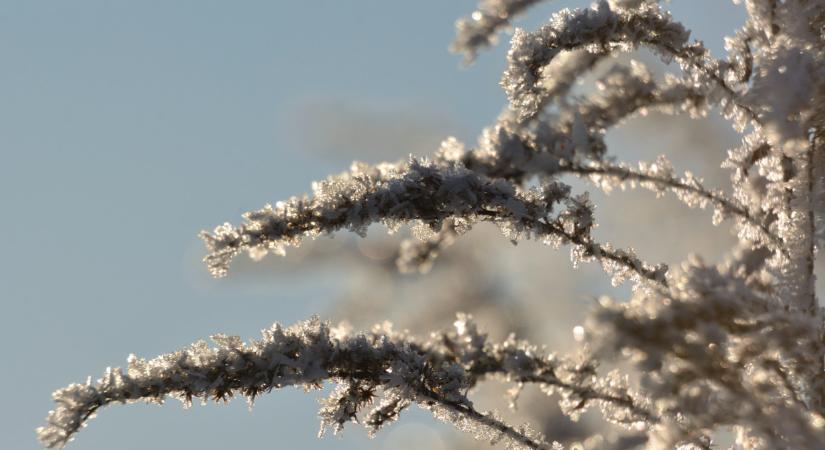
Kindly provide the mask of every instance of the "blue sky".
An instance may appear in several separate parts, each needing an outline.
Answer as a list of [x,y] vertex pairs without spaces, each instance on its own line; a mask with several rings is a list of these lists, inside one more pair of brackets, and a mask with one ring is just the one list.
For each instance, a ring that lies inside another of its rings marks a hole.
[[[315,273],[264,283],[210,280],[200,262],[203,250],[195,234],[265,203],[309,190],[310,181],[345,168],[359,149],[313,140],[314,133],[323,134],[334,118],[314,123],[312,111],[359,111],[392,128],[392,116],[470,140],[505,104],[498,84],[506,45],[481,55],[475,67],[459,69],[460,58],[447,52],[455,19],[472,11],[473,0],[264,2],[172,1],[3,1],[0,8],[0,195],[4,211],[0,227],[0,302],[0,344],[6,358],[0,378],[6,389],[0,415],[0,449],[36,448],[34,431],[51,407],[50,392],[66,384],[99,376],[107,365],[124,365],[128,353],[151,357],[219,331],[250,337],[276,320],[287,324],[323,310],[338,278]],[[183,412],[176,400],[162,407],[139,405],[106,409],[69,448],[97,449],[184,448],[362,448],[365,433],[354,426],[343,439],[317,439],[316,403],[312,396],[291,390],[263,397],[250,415],[240,400],[224,408],[211,405]],[[674,13],[717,54],[722,54],[721,37],[744,17],[730,2],[678,0],[671,4]],[[359,136],[372,149],[381,149],[385,138],[391,159],[423,146],[377,133],[375,141]],[[431,419],[414,412],[395,435],[425,436]],[[582,1],[556,1],[542,7],[523,25],[534,26],[556,8],[587,5]],[[382,449],[390,435],[377,437],[374,445]],[[302,144],[325,147],[308,152]],[[382,157],[373,150],[365,159]]]

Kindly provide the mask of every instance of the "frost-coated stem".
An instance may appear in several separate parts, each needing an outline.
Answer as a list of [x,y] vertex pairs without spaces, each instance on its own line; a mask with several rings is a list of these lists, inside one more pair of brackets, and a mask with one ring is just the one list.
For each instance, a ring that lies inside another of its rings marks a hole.
[[473,62],[481,49],[495,44],[497,39],[496,34],[501,30],[509,26],[513,17],[521,13],[542,0],[482,0],[479,4],[477,10],[472,13],[470,17],[461,18],[456,23],[456,37],[450,47],[451,51],[464,54],[464,63],[468,64]]
[[[513,448],[550,448],[540,434],[523,427],[518,430],[490,414],[483,414],[475,410],[466,395],[468,389],[491,375],[555,388],[573,404],[567,407],[580,411],[594,401],[609,406],[609,413],[618,421],[640,420],[652,416],[636,404],[628,391],[613,381],[601,382],[588,365],[572,365],[553,355],[546,355],[527,343],[511,339],[501,344],[489,342],[468,317],[460,316],[453,331],[436,334],[430,341],[418,341],[405,334],[383,329],[364,334],[350,334],[341,329],[333,329],[316,318],[284,329],[276,324],[263,332],[263,339],[244,343],[237,336],[213,335],[214,347],[201,340],[180,351],[160,356],[149,361],[130,355],[128,369],[108,368],[98,382],[72,385],[53,393],[57,408],[49,413],[46,426],[38,429],[38,437],[47,448],[62,447],[103,407],[114,403],[161,402],[167,397],[176,397],[188,405],[196,397],[218,401],[242,395],[251,402],[261,394],[287,386],[318,388],[328,379],[340,385],[321,411],[322,425],[338,431],[376,397],[384,398],[372,411],[366,413],[365,425],[373,432],[397,419],[402,410],[414,402],[434,412],[439,418],[453,422],[482,439],[505,440],[514,444]],[[465,418],[476,424],[471,427],[461,423]]]
[[738,100],[738,93],[728,85],[720,72],[723,63],[711,58],[707,50],[699,43],[688,43],[689,33],[682,25],[675,21],[654,2],[645,2],[636,8],[612,9],[607,1],[602,0],[589,9],[563,10],[553,16],[549,23],[534,33],[527,33],[522,30],[516,30],[508,57],[508,67],[502,79],[502,84],[510,99],[512,108],[522,116],[533,116],[543,104],[542,69],[552,62],[561,52],[582,49],[600,53],[620,49],[630,49],[640,45],[647,46],[668,61],[675,58],[687,73],[687,78],[698,84],[712,85],[753,120],[758,120],[757,115],[745,104]]
[[[225,276],[231,259],[246,250],[252,258],[260,258],[268,252],[283,253],[286,245],[298,245],[304,236],[312,237],[344,228],[364,235],[370,223],[381,222],[394,229],[406,222],[415,222],[431,230],[439,230],[446,220],[459,220],[469,225],[483,221],[496,223],[509,239],[533,238],[554,246],[571,243],[574,262],[598,260],[617,283],[629,278],[636,282],[665,283],[666,265],[651,265],[638,258],[632,250],[614,250],[611,245],[595,243],[590,233],[594,223],[592,206],[586,196],[571,197],[569,186],[556,182],[548,182],[540,189],[524,190],[504,179],[490,179],[468,169],[458,162],[444,160],[433,162],[412,159],[407,163],[376,165],[355,164],[351,171],[315,184],[313,198],[297,197],[244,215],[246,222],[237,227],[225,224],[201,235],[210,251],[205,260],[214,276]],[[566,209],[556,214],[552,211],[557,204],[566,204]]]
[[[491,429],[500,433],[510,441],[507,448],[522,448],[534,450],[562,450],[561,445],[557,443],[549,444],[540,437],[533,437],[529,434],[518,430],[489,414],[484,414],[474,409],[471,405],[445,400],[432,391],[419,392],[423,398],[431,400],[427,404],[436,416],[443,419],[449,423],[456,423],[455,415],[463,416],[479,426]],[[448,414],[439,411],[439,409],[447,410]],[[490,443],[495,443],[499,440],[494,438]],[[459,428],[465,428],[458,424]]]
[[817,150],[816,145],[816,138],[812,135],[810,139],[809,149],[806,153],[807,184],[806,188],[807,192],[808,205],[807,210],[808,239],[807,262],[806,271],[808,287],[807,288],[810,296],[807,308],[808,313],[812,315],[816,315],[819,308],[815,287],[816,278],[815,271],[816,245],[816,228],[815,209],[817,205],[817,197],[815,175],[817,172],[815,166],[817,159],[815,156]]
[[[600,163],[589,166],[573,165],[561,169],[561,172],[568,172],[591,177],[596,184],[604,184],[608,190],[615,186],[617,179],[620,184],[626,180],[630,180],[657,192],[661,192],[665,188],[672,190],[690,206],[705,207],[705,202],[697,199],[703,199],[718,208],[719,220],[726,215],[736,216],[761,231],[766,245],[773,251],[780,252],[786,255],[786,250],[782,246],[781,239],[777,236],[760,220],[754,217],[749,211],[721,193],[706,189],[692,176],[683,181],[668,174],[655,174],[633,169],[629,167],[607,163]],[[665,169],[670,166],[664,159]],[[663,164],[659,163],[660,168],[656,169],[660,172]],[[650,165],[640,164],[646,167]]]

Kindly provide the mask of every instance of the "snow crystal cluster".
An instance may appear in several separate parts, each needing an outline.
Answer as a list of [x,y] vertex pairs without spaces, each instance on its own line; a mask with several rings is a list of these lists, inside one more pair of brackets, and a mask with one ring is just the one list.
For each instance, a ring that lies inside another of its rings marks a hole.
[[[535,239],[554,247],[569,246],[573,260],[599,262],[616,285],[630,279],[635,290],[627,302],[603,298],[576,335],[582,346],[580,352],[564,357],[515,338],[492,343],[467,316],[460,315],[453,328],[422,339],[382,326],[357,335],[314,319],[285,329],[275,324],[259,341],[244,343],[236,337],[214,336],[215,347],[203,342],[148,361],[130,356],[128,369],[108,369],[100,380],[71,385],[54,393],[57,406],[37,434],[45,447],[62,447],[101,408],[112,403],[159,402],[170,396],[189,402],[195,397],[225,399],[237,395],[249,398],[289,385],[318,388],[327,380],[338,385],[320,409],[322,431],[340,432],[348,422],[360,422],[373,435],[414,403],[482,440],[510,448],[563,448],[528,425],[509,425],[497,413],[478,411],[469,396],[472,387],[489,380],[535,385],[560,399],[562,412],[574,419],[594,406],[608,422],[631,433],[626,447],[711,449],[719,433],[732,433],[736,449],[817,449],[825,443],[825,319],[814,289],[815,254],[825,237],[825,0],[743,0],[748,20],[725,41],[727,56],[718,60],[655,0],[600,0],[588,8],[559,11],[535,32],[515,29],[501,84],[510,100],[507,108],[480,136],[474,147],[449,137],[431,156],[375,165],[356,163],[348,171],[313,184],[311,195],[298,196],[245,214],[240,225],[225,224],[201,235],[209,251],[204,260],[214,277],[226,276],[232,259],[244,253],[255,259],[300,244],[302,240],[346,229],[365,236],[368,225],[381,222],[392,231],[409,224],[416,239],[404,242],[396,264],[401,271],[426,273],[450,245],[480,222],[493,222],[508,240]],[[633,251],[594,240],[595,209],[586,192],[577,194],[561,177],[575,176],[604,191],[641,187],[660,195],[672,194],[687,206],[711,210],[714,225],[728,221],[739,240],[723,263],[712,265],[692,255],[678,268],[646,262]],[[651,112],[700,116],[716,108],[741,136],[741,146],[730,150],[722,166],[732,173],[729,189],[710,187],[696,174],[677,171],[665,155],[652,162],[622,162],[610,154],[604,133],[630,118]],[[471,61],[538,0],[483,0],[472,16],[459,20],[452,49]],[[658,77],[640,62],[625,64],[611,55],[647,48],[675,70]],[[577,89],[578,81],[596,79],[592,89]]]

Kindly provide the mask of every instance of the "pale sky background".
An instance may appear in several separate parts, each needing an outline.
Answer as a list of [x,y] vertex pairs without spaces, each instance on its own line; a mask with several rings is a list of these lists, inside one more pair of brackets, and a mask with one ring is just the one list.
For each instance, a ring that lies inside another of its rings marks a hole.
[[[276,321],[288,324],[325,309],[340,276],[314,272],[266,282],[233,279],[211,280],[200,261],[204,251],[195,233],[228,220],[238,222],[240,213],[308,190],[311,181],[345,169],[353,156],[368,160],[432,151],[426,147],[451,133],[469,141],[499,113],[505,99],[498,86],[506,44],[481,55],[475,67],[462,71],[459,57],[448,52],[455,19],[474,10],[473,0],[264,2],[170,1],[71,1],[3,0],[0,4],[0,231],[0,348],[5,358],[1,370],[0,449],[37,449],[34,430],[52,407],[50,392],[69,383],[98,377],[107,366],[125,365],[129,352],[151,358],[217,332],[257,338],[259,330]],[[260,398],[251,414],[240,398],[227,406],[196,406],[185,412],[176,400],[162,407],[151,405],[114,406],[103,411],[68,449],[362,448],[367,440],[363,429],[353,425],[342,439],[317,439],[316,395],[289,389]],[[730,2],[715,0],[674,0],[670,8],[719,56],[723,36],[743,21],[743,12]],[[399,440],[432,445],[438,440],[427,415],[414,411],[368,445],[392,449]],[[586,1],[557,1],[538,9],[525,24],[532,28],[556,8],[587,5]],[[351,136],[348,123],[371,122],[376,134]],[[335,156],[336,139],[346,143]]]

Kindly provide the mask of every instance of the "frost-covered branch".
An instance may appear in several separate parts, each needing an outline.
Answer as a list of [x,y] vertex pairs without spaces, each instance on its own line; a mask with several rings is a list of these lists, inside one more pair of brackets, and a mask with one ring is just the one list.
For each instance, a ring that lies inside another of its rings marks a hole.
[[130,355],[127,371],[111,367],[97,383],[74,384],[53,394],[58,407],[48,415],[48,426],[38,429],[40,440],[48,447],[62,447],[100,408],[113,403],[132,403],[138,401],[161,402],[167,397],[176,397],[188,405],[194,397],[226,400],[236,395],[245,396],[251,403],[259,394],[287,386],[320,387],[325,380],[336,380],[340,385],[321,410],[322,426],[339,430],[383,390],[384,401],[367,414],[366,424],[373,432],[396,419],[399,413],[413,402],[440,407],[466,416],[480,427],[492,427],[494,432],[532,448],[542,448],[541,441],[524,435],[497,420],[475,411],[463,392],[478,379],[466,376],[461,365],[442,363],[424,347],[407,341],[400,335],[373,333],[350,336],[338,334],[326,324],[314,319],[285,329],[276,324],[264,332],[261,340],[244,343],[236,336],[213,335],[216,348],[200,341],[183,350],[147,361]]
[[476,11],[469,16],[461,18],[456,21],[456,37],[450,47],[451,51],[464,54],[464,63],[472,63],[481,49],[494,45],[497,41],[497,33],[510,25],[513,17],[521,13],[543,0],[481,0]]
[[723,192],[706,188],[692,173],[688,172],[681,178],[676,176],[669,161],[662,155],[653,163],[640,162],[637,169],[622,163],[597,162],[585,165],[571,165],[562,169],[561,171],[588,177],[592,182],[607,192],[617,187],[623,189],[629,181],[631,188],[638,186],[648,189],[659,195],[670,189],[687,206],[705,209],[709,204],[714,207],[713,221],[716,225],[729,216],[739,217],[743,224],[753,230],[746,234],[752,242],[764,244],[774,252],[785,253],[781,239],[768,229],[767,225],[742,206],[726,196]]
[[261,394],[288,386],[302,386],[309,389],[319,388],[327,380],[335,382],[337,387],[321,408],[322,429],[331,428],[338,433],[348,421],[361,421],[373,433],[397,419],[402,411],[415,402],[438,416],[490,442],[507,441],[510,448],[551,448],[539,433],[505,424],[493,414],[478,412],[466,395],[467,389],[492,376],[528,383],[536,383],[563,394],[562,404],[572,415],[592,403],[599,403],[612,420],[629,423],[648,418],[648,414],[616,379],[600,380],[588,364],[572,365],[527,343],[512,339],[500,344],[489,342],[468,317],[460,316],[453,331],[436,334],[430,341],[419,341],[403,333],[394,332],[385,326],[369,333],[353,334],[314,319],[283,329],[278,323],[263,331],[263,338],[245,343],[236,336],[216,335],[211,338],[216,346],[199,341],[182,350],[147,360],[130,355],[127,370],[109,368],[98,381],[71,385],[54,393],[57,409],[50,412],[47,426],[37,429],[41,443],[50,448],[63,446],[102,408],[113,403],[162,402],[168,397],[180,399],[187,406],[196,397],[224,402],[235,396],[245,396],[250,403]]
[[676,59],[686,72],[687,79],[694,85],[707,86],[717,89],[740,110],[753,119],[755,115],[747,106],[737,101],[737,92],[726,83],[722,63],[713,59],[700,43],[688,43],[689,32],[680,24],[675,21],[654,2],[646,2],[634,8],[612,8],[607,1],[602,0],[589,9],[563,10],[555,14],[547,25],[532,33],[516,30],[508,57],[508,67],[501,82],[510,100],[511,107],[523,117],[535,115],[544,103],[543,99],[546,95],[541,82],[546,78],[544,70],[561,52],[581,49],[595,53],[612,52],[616,50],[628,50],[640,45],[647,46],[668,61]]
[[441,230],[433,236],[427,237],[423,236],[418,239],[407,239],[402,242],[400,248],[396,263],[398,270],[403,273],[410,273],[414,272],[425,273],[429,272],[433,263],[441,251],[453,244],[460,233],[468,231],[470,225],[463,221],[455,220],[450,220],[445,222]]
[[[533,238],[554,246],[571,243],[573,247],[574,262],[598,260],[617,282],[629,278],[637,282],[646,281],[665,283],[665,265],[653,266],[642,261],[630,250],[614,250],[611,246],[594,242],[590,234],[593,223],[592,206],[586,196],[572,197],[568,186],[555,182],[546,183],[541,189],[524,190],[502,179],[490,179],[469,170],[459,163],[451,161],[430,162],[411,159],[408,163],[372,165],[355,164],[351,171],[315,184],[313,197],[296,197],[245,215],[246,222],[237,227],[227,224],[217,227],[212,234],[205,232],[201,234],[211,253],[204,259],[215,276],[225,275],[232,258],[245,251],[253,258],[260,258],[268,252],[283,253],[285,245],[299,245],[301,238],[346,229],[363,235],[371,223],[382,222],[392,230],[406,222],[416,222],[421,227],[438,230],[447,219],[460,220],[469,224],[483,221],[494,222],[509,239]],[[553,216],[554,204],[565,203],[566,209]]]
[[542,68],[541,88],[536,91],[535,106],[530,112],[524,111],[517,114],[517,120],[524,125],[535,119],[541,112],[546,110],[553,102],[566,103],[567,97],[576,82],[580,80],[582,76],[596,67],[598,63],[611,53],[605,51],[601,52],[595,51],[579,50],[563,51],[546,66]]
[[628,303],[603,302],[590,323],[591,333],[600,344],[604,355],[629,354],[639,367],[646,389],[661,415],[678,412],[681,418],[679,427],[664,426],[657,432],[664,448],[671,448],[677,441],[693,437],[693,433],[722,426],[738,425],[751,427],[763,444],[771,448],[816,448],[825,438],[825,417],[807,408],[810,374],[824,355],[818,332],[822,317],[813,318],[804,313],[790,313],[767,296],[750,288],[746,279],[731,270],[740,268],[739,262],[719,269],[693,260],[672,276],[670,289],[641,293]]
[[612,10],[605,0],[592,9],[562,10],[554,15],[549,23],[534,33],[516,30],[508,56],[508,67],[504,75],[502,83],[514,109],[525,114],[533,114],[539,106],[541,70],[563,51],[582,49],[603,52],[623,45],[648,44],[657,47],[662,54],[669,54],[672,48],[680,49],[687,44],[689,33],[680,25],[674,23],[654,6],[630,12]]
[[634,62],[631,67],[616,66],[597,82],[599,92],[577,100],[558,115],[549,114],[531,127],[524,127],[506,114],[494,125],[483,131],[476,149],[467,152],[457,141],[446,141],[439,153],[440,157],[447,159],[459,159],[469,168],[491,177],[507,178],[519,182],[534,176],[553,176],[571,164],[592,161],[603,161],[606,150],[604,139],[605,131],[633,115],[654,110],[667,113],[686,110],[694,114],[702,114],[707,108],[704,92],[670,76],[662,83],[656,83],[643,65]]
[[423,392],[422,397],[431,399],[423,406],[432,412],[436,418],[454,426],[460,430],[474,435],[476,439],[487,442],[492,445],[503,443],[506,449],[528,449],[561,450],[564,448],[557,442],[547,443],[541,434],[526,426],[516,428],[505,423],[494,414],[477,412],[471,404],[455,402],[441,399],[435,392]]
[[439,229],[444,221],[453,218],[465,218],[473,222],[483,220],[499,220],[501,225],[510,227],[514,231],[530,231],[551,213],[553,205],[569,198],[569,189],[559,184],[550,185],[543,191],[523,191],[506,181],[486,179],[456,164],[438,164],[412,159],[408,162],[376,165],[354,164],[351,171],[314,184],[312,197],[296,197],[245,215],[246,222],[237,228],[227,224],[217,227],[212,234],[204,232],[202,236],[212,253],[205,259],[213,273],[218,276],[225,275],[229,260],[242,251],[249,251],[252,257],[261,257],[269,251],[282,253],[286,245],[297,245],[304,236],[311,237],[345,228],[364,236],[368,225],[382,221],[393,231],[406,222],[417,221],[435,230]]
[[[491,176],[522,181],[532,176],[553,177],[569,173],[584,177],[606,191],[625,186],[625,182],[647,188],[659,194],[668,189],[689,206],[704,208],[709,205],[714,205],[714,224],[728,217],[737,217],[747,228],[746,235],[754,242],[763,242],[775,251],[783,252],[781,240],[756,214],[718,190],[706,189],[693,174],[687,173],[682,177],[675,176],[670,162],[662,156],[653,164],[640,163],[637,170],[624,163],[614,163],[602,158],[601,137],[581,128],[601,130],[615,120],[639,109],[688,101],[693,96],[680,88],[662,93],[655,90],[649,95],[639,95],[637,90],[630,95],[621,95],[616,98],[592,100],[593,107],[584,106],[574,118],[550,128],[542,128],[534,135],[524,135],[505,120],[484,131],[477,149],[466,151],[458,141],[446,141],[442,147],[439,158],[458,160],[473,170]],[[615,106],[619,112],[607,112]],[[629,92],[620,89],[607,92]]]

